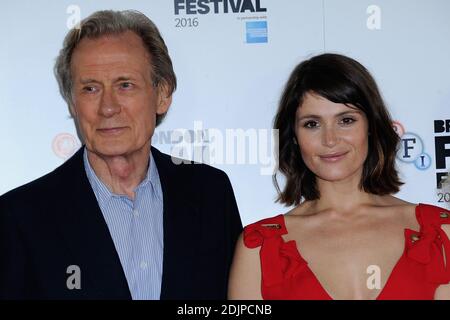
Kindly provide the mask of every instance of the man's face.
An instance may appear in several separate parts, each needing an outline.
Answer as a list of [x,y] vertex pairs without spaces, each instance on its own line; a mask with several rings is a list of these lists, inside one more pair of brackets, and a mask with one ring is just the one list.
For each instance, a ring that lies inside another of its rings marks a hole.
[[171,102],[171,97],[167,97],[164,87],[154,87],[151,76],[152,72],[149,55],[141,39],[132,32],[125,32],[118,35],[105,36],[97,39],[83,39],[76,48],[72,56],[71,65],[73,84],[71,112],[76,120],[88,150],[100,156],[112,156],[129,155],[149,145],[154,131],[156,120],[156,114],[164,114],[168,109]]

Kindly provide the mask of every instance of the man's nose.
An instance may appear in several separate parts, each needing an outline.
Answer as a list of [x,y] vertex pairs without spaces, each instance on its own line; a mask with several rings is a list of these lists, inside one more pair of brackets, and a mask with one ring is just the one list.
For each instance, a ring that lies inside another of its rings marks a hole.
[[121,112],[121,106],[117,99],[117,98],[114,93],[113,90],[105,89],[102,94],[100,103],[99,114],[105,117],[111,117]]

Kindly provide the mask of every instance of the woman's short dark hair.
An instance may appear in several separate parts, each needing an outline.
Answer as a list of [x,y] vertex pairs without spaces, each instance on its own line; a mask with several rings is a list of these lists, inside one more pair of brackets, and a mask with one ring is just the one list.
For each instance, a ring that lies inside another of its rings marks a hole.
[[364,112],[368,121],[369,138],[368,154],[364,164],[360,187],[364,191],[378,195],[384,195],[398,192],[402,183],[399,178],[395,165],[395,158],[399,141],[399,137],[393,128],[390,115],[384,103],[375,81],[366,68],[356,61],[346,56],[328,53],[315,56],[299,64],[291,74],[280,100],[278,109],[274,122],[274,129],[278,129],[279,139],[278,157],[279,161],[279,170],[286,178],[285,186],[281,192],[275,172],[273,178],[278,194],[277,201],[286,205],[297,205],[303,200],[314,200],[320,198],[315,176],[304,163],[298,146],[295,142],[295,118],[297,109],[302,105],[305,94],[313,93],[335,103],[351,104]]

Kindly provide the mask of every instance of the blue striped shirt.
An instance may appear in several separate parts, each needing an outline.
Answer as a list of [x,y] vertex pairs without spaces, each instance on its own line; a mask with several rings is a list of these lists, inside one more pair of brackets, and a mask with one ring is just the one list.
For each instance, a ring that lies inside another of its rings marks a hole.
[[89,163],[86,148],[84,154],[84,164],[87,176],[97,199],[100,208],[108,227],[123,268],[133,300],[155,300],[160,299],[162,276],[163,254],[163,196],[158,172],[153,158],[150,153],[149,166],[146,177],[136,188],[134,201],[125,195],[114,194],[108,188],[97,176]]

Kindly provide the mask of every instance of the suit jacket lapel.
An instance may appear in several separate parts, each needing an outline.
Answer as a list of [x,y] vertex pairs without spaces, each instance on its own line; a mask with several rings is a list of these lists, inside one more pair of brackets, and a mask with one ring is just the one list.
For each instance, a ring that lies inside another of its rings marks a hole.
[[152,154],[157,167],[161,183],[163,194],[164,218],[164,240],[163,269],[161,295],[161,299],[178,299],[188,297],[190,293],[194,293],[196,284],[193,275],[196,270],[196,263],[195,258],[198,253],[198,249],[200,245],[198,240],[200,225],[200,219],[199,208],[196,207],[195,192],[192,187],[194,184],[192,180],[192,174],[187,174],[192,170],[186,170],[186,165],[177,165],[172,162],[170,156],[161,153],[156,148],[152,147]]
[[81,271],[81,285],[88,298],[101,299],[132,299],[121,264],[108,228],[86,175],[83,162],[83,147],[76,154],[57,170],[60,170],[62,195],[55,200],[56,209],[55,217],[66,244],[73,258],[73,264],[79,266]]

